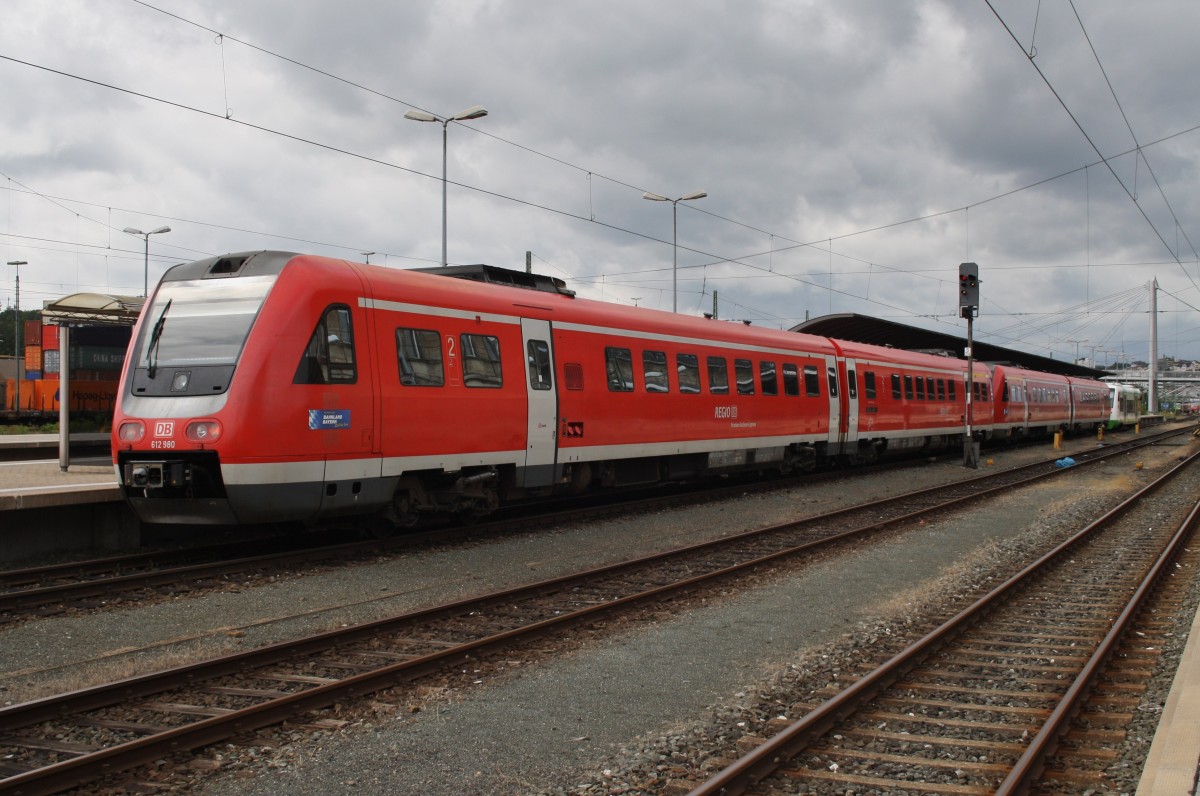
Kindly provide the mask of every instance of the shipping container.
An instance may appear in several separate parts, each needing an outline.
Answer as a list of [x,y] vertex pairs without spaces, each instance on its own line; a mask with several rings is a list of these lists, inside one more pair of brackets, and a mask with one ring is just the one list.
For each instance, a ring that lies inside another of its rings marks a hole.
[[32,345],[41,347],[42,343],[42,330],[43,328],[41,320],[28,320],[24,321],[24,332],[23,341],[27,346]]

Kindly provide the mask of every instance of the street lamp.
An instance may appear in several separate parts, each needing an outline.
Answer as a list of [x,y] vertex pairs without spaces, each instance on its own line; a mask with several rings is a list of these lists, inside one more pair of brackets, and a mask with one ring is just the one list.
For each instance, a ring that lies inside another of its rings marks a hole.
[[365,264],[370,264],[369,257],[377,253],[373,251],[365,251],[360,253],[365,257]]
[[404,118],[422,122],[440,122],[443,126],[443,166],[442,185],[443,189],[442,206],[442,267],[447,266],[447,237],[446,228],[447,202],[446,198],[447,180],[447,131],[448,123],[452,121],[461,121],[477,119],[488,115],[488,111],[477,104],[450,117],[443,118],[420,110],[411,110],[405,113]]
[[1065,342],[1076,344],[1075,345],[1075,358],[1072,364],[1079,365],[1079,347],[1081,343],[1086,343],[1091,342],[1086,339],[1080,340],[1070,339]]
[[27,261],[8,261],[8,265],[15,266],[16,271],[15,284],[14,336],[14,379],[16,386],[14,404],[14,412],[19,414],[20,406],[20,383],[21,379],[20,368],[20,313],[19,290],[19,265],[28,265]]
[[163,226],[147,232],[130,227],[125,228],[123,231],[128,234],[139,236],[143,236],[145,241],[144,264],[144,285],[143,296],[148,297],[148,239],[150,235],[155,234],[170,232],[171,228],[168,226]]
[[673,200],[657,194],[645,192],[642,198],[653,201],[671,202],[673,219],[673,312],[677,312],[677,202],[694,200],[706,197],[707,193],[703,191],[695,191]]

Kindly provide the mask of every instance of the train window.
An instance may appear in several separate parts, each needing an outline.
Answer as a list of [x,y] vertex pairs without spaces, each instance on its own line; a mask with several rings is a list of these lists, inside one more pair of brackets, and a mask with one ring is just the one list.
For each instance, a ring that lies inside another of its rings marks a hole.
[[916,394],[916,398],[919,400],[925,400],[925,383],[923,378],[918,376],[915,380]]
[[669,391],[669,385],[667,373],[667,357],[664,352],[643,350],[644,382],[646,392],[665,393]]
[[440,333],[436,331],[406,328],[401,327],[396,330],[397,353],[400,383],[406,386],[442,386],[444,382],[444,372]]
[[326,309],[318,323],[301,358],[293,379],[293,384],[352,384],[358,381],[354,350],[351,311],[347,305],[333,305]]
[[734,363],[735,367],[735,375],[738,394],[745,395],[751,395],[755,394],[755,386],[752,360],[747,359],[735,359]]
[[864,372],[864,385],[865,397],[869,400],[873,400],[877,398],[876,377],[875,372],[871,371]]
[[791,363],[784,363],[782,366],[784,386],[784,391],[786,396],[800,396],[799,374],[797,366]]
[[501,362],[498,338],[494,336],[474,334],[462,334],[460,338],[462,355],[464,384],[468,387],[491,388],[500,388],[503,384]]
[[700,377],[698,357],[693,354],[677,354],[676,358],[677,364],[677,375],[679,392],[685,394],[697,394],[701,393],[700,384]]
[[926,391],[928,400],[935,400],[935,380],[931,377],[926,377]]
[[899,374],[891,374],[891,381],[892,397],[897,400],[901,399],[901,382]]
[[957,400],[956,389],[956,385],[955,381],[951,380],[947,382],[948,393],[948,397],[949,401],[953,403]]
[[946,384],[944,379],[939,378],[936,383],[937,395],[937,399],[940,401],[946,401]]
[[910,401],[914,399],[913,380],[912,375],[904,375],[904,387],[905,399]]
[[713,394],[729,394],[728,368],[727,361],[724,357],[708,356],[707,360],[709,391]]
[[980,391],[981,399],[985,401],[989,400],[989,385],[985,382],[981,382],[980,387]]
[[816,366],[807,365],[804,367],[805,387],[806,395],[810,397],[815,397],[820,396],[820,388],[818,372]]
[[851,399],[857,399],[857,377],[855,369],[849,369],[847,372],[847,378],[848,394]]
[[834,368],[830,367],[827,370],[829,389],[831,398],[838,396],[838,384],[836,372]]
[[778,395],[778,388],[776,368],[776,363],[768,361],[760,361],[760,379],[762,387],[762,391],[764,395]]
[[527,353],[530,384],[531,388],[537,390],[552,390],[552,370],[548,342],[541,340],[529,340],[527,344]]
[[606,361],[607,379],[609,391],[620,392],[628,392],[633,390],[633,372],[631,350],[624,348],[606,347],[605,352]]
[[577,363],[565,363],[563,366],[563,378],[562,382],[565,386],[567,390],[572,390],[576,391],[583,390],[584,384],[583,368],[581,364]]

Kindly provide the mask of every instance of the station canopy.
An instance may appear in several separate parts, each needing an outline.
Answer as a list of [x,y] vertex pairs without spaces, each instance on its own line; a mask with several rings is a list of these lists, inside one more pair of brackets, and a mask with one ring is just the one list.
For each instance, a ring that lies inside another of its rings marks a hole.
[[[854,313],[844,313],[814,318],[791,328],[790,331],[906,350],[940,354],[961,358],[965,356],[966,341],[965,336],[932,331]],[[1106,371],[985,343],[974,340],[974,358],[985,363],[1006,365],[1039,371],[1083,378],[1097,379],[1110,374]]]
[[91,293],[77,293],[43,304],[42,321],[55,325],[86,324],[102,324],[132,326],[136,322],[145,301],[144,297],[136,297]]

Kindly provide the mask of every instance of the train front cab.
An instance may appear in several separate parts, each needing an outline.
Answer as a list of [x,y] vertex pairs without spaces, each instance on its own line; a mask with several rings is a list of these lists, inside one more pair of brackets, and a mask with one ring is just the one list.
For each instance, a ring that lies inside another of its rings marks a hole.
[[1140,418],[1142,394],[1141,390],[1131,385],[1109,383],[1109,415],[1107,426],[1110,430],[1137,424]]
[[257,258],[250,254],[190,263],[170,269],[145,305],[133,335],[119,389],[113,427],[114,462],[118,483],[135,511],[143,521],[230,523],[238,521],[229,505],[216,446],[225,432],[231,383],[248,332],[283,265],[277,258]]
[[[380,479],[370,350],[367,318],[358,306],[363,284],[344,263],[328,261],[320,268],[286,252],[254,252],[209,259],[170,268],[146,306],[131,342],[114,423],[114,460],[118,481],[131,506],[143,521],[216,524],[309,520],[321,514],[354,513],[386,500],[388,485]],[[311,290],[313,283],[334,285],[329,290]]]

